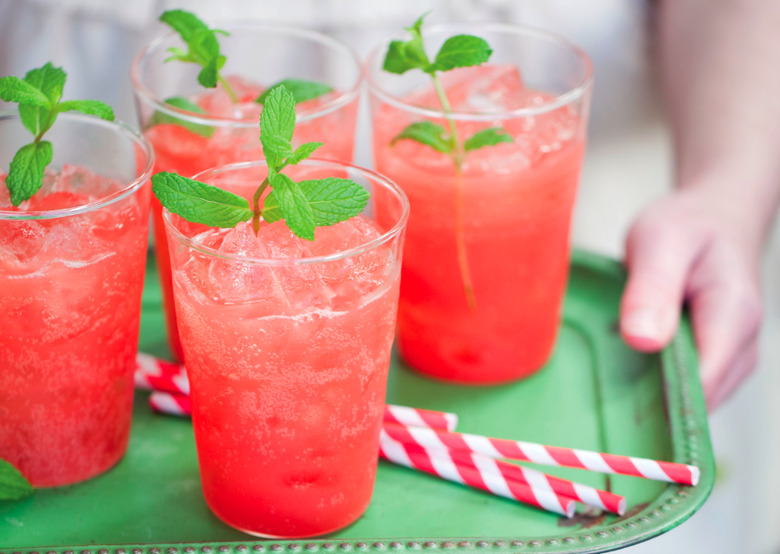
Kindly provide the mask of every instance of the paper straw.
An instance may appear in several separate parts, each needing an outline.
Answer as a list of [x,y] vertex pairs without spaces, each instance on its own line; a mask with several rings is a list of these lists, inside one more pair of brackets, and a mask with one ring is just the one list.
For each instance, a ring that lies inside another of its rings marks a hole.
[[165,361],[143,353],[138,353],[136,360],[136,368],[134,374],[135,388],[160,391],[180,395],[189,395],[190,391],[189,381],[184,366]]
[[386,423],[395,423],[409,426],[428,427],[428,428],[449,431],[454,431],[458,422],[457,414],[388,404],[385,411],[383,421]]
[[157,412],[172,415],[189,417],[192,412],[191,400],[189,396],[171,394],[166,392],[154,391],[149,398],[149,403],[152,409]]
[[531,485],[507,478],[499,473],[484,472],[477,467],[455,463],[446,450],[428,450],[416,444],[403,444],[392,439],[383,431],[380,437],[380,456],[393,463],[428,473],[446,480],[469,486],[569,517],[573,517],[575,506],[574,500],[555,493],[549,490],[539,489]]
[[605,473],[636,476],[656,480],[688,485],[697,485],[700,473],[697,467],[678,463],[659,461],[628,456],[600,453],[584,450],[547,446],[528,442],[491,438],[477,435],[405,426],[394,424],[385,424],[384,429],[391,438],[406,444],[411,443],[434,448],[464,450],[481,454],[493,458],[503,458],[531,462],[544,465],[580,468]]
[[[446,449],[447,453],[457,465],[471,465],[477,467],[481,472],[501,475],[505,478],[528,484],[538,490],[547,490],[581,502],[586,505],[621,515],[625,514],[626,500],[622,496],[586,485],[549,475],[539,471],[492,458],[476,453],[464,450]],[[432,454],[442,449],[428,447],[427,451]]]

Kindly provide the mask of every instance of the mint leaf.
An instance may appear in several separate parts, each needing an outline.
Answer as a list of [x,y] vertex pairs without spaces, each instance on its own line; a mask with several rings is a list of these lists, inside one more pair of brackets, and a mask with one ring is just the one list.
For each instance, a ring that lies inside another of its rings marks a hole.
[[[212,136],[215,130],[213,126],[199,124],[194,122],[165,113],[159,111],[155,111],[150,119],[150,126],[161,124],[173,124],[184,128],[195,134],[208,138]],[[196,114],[205,114],[205,112],[201,107],[184,97],[172,97],[165,100],[165,103],[179,109]]]
[[51,103],[48,97],[36,87],[17,77],[12,76],[0,77],[0,98],[7,102],[24,103],[32,106],[49,107]]
[[353,180],[331,177],[322,179],[302,181],[298,183],[305,195],[314,215],[315,225],[320,226],[328,226],[348,219],[361,213],[367,204],[369,197],[369,192]]
[[479,65],[487,61],[492,53],[492,50],[484,39],[471,35],[457,35],[447,39],[443,44],[437,55],[433,65],[434,69],[440,71],[447,71],[455,68]]
[[190,12],[178,10],[169,10],[164,12],[160,15],[159,20],[169,26],[180,35],[183,41],[189,45],[196,35],[203,30],[208,30],[208,26],[204,23],[196,16]]
[[43,67],[28,71],[25,76],[24,81],[36,87],[50,100],[51,104],[55,104],[59,102],[62,96],[63,91],[66,79],[66,74],[62,68],[55,67],[48,61]]
[[476,133],[464,141],[464,151],[472,151],[483,147],[495,145],[501,143],[512,143],[514,138],[502,127],[494,127],[482,130]]
[[304,193],[298,184],[286,175],[272,172],[268,174],[270,183],[273,188],[273,194],[287,225],[296,236],[309,240],[314,240],[315,225],[313,212]]
[[311,156],[323,143],[317,142],[309,142],[303,144],[299,147],[287,158],[286,162],[290,164],[295,165]]
[[13,465],[6,461],[0,459],[0,501],[11,501],[20,500],[33,494],[34,490],[32,486],[29,482]]
[[266,135],[263,140],[263,146],[264,152],[269,151],[274,155],[281,159],[283,159],[289,156],[293,153],[292,146],[289,140],[275,135]]
[[[369,198],[368,192],[361,186],[352,180],[337,178],[327,178],[323,179],[302,181],[298,183],[312,211],[315,226],[328,226],[348,219],[362,212]],[[263,219],[269,223],[281,220],[284,218],[273,190],[265,200],[262,215]]]
[[237,223],[251,219],[253,214],[248,201],[241,197],[223,189],[180,176],[174,173],[161,172],[156,174],[152,178],[152,190],[162,205],[172,212],[191,222],[204,224],[214,227],[229,228],[234,227]]
[[213,58],[207,62],[199,73],[197,77],[198,82],[203,86],[209,88],[215,88],[218,82],[219,58]]
[[[203,68],[199,73],[197,79],[202,86],[209,88],[215,88],[220,80],[219,71],[225,64],[225,57],[220,54],[220,48],[216,33],[227,35],[225,31],[210,28],[192,13],[182,10],[170,10],[163,13],[159,19],[178,33],[187,46],[187,51],[173,47],[167,50],[173,54],[165,61],[174,60],[198,64]],[[235,103],[235,95],[230,87],[223,80],[223,85]]]
[[271,90],[265,101],[263,110],[261,114],[261,131],[264,135],[271,136],[278,136],[291,141],[293,136],[296,118],[295,109],[295,102],[292,93],[283,86]]
[[24,201],[32,197],[41,188],[45,168],[51,162],[53,155],[52,145],[49,141],[32,142],[24,146],[16,153],[10,164],[8,174],[6,178],[6,185],[9,191],[12,204],[17,207]]
[[[295,111],[295,103],[291,92],[282,85],[271,90],[267,97],[262,111],[260,124],[261,130],[260,137],[266,159],[269,167],[275,170],[280,167],[282,160],[292,152],[291,142],[294,131],[296,118]],[[282,145],[286,142],[286,146]]]
[[413,39],[409,41],[405,41],[393,40],[389,45],[383,65],[383,70],[397,74],[401,74],[413,69],[421,69],[426,70],[431,65],[420,39]]
[[96,116],[104,120],[113,121],[115,118],[113,110],[109,105],[97,100],[72,100],[59,103],[57,107],[57,112],[73,111],[77,111],[84,114]]
[[67,74],[61,68],[53,66],[49,61],[43,67],[29,70],[25,76],[24,81],[36,88],[49,99],[49,104],[44,106],[37,106],[24,103],[20,103],[19,112],[22,122],[29,131],[37,137],[41,137],[51,126],[56,118],[56,112],[53,112],[53,108],[61,99]]
[[445,131],[443,127],[428,121],[423,121],[410,124],[391,140],[391,146],[401,139],[409,139],[431,147],[440,152],[445,153],[450,153],[453,149],[453,145],[449,138],[445,136]]
[[293,95],[296,104],[316,98],[333,91],[333,88],[325,84],[321,83],[292,78],[283,80],[268,87],[255,101],[260,104],[264,104],[267,97],[271,90],[280,85],[286,87]]
[[389,44],[383,65],[383,70],[397,74],[402,74],[412,69],[420,69],[427,71],[431,64],[424,48],[421,29],[426,13],[416,20],[414,24],[406,29],[413,37],[406,41],[394,40]]

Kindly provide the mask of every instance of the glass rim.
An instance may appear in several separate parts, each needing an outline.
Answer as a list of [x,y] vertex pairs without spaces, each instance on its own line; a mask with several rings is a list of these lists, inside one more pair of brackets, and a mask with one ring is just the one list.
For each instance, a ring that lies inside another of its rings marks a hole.
[[[402,213],[393,226],[378,237],[353,248],[322,256],[310,256],[298,258],[256,258],[223,253],[214,248],[202,245],[180,231],[172,220],[173,216],[182,218],[163,207],[163,219],[167,230],[172,233],[175,239],[196,251],[213,257],[233,262],[248,263],[277,267],[285,267],[330,262],[356,256],[372,250],[392,240],[402,232],[408,220],[410,208],[408,197],[396,183],[385,176],[365,168],[337,161],[314,158],[309,158],[299,163],[298,166],[328,167],[339,170],[349,170],[356,171],[366,178],[381,185],[392,192],[401,205]],[[196,181],[228,172],[267,166],[266,160],[233,163],[205,170],[193,176]]]
[[[69,112],[58,113],[57,119],[63,118],[103,127],[122,134],[137,146],[141,148],[147,158],[143,170],[136,170],[136,177],[122,188],[91,202],[78,206],[53,210],[39,210],[17,211],[0,208],[0,220],[42,220],[68,217],[91,212],[102,208],[124,199],[134,193],[150,179],[154,164],[154,151],[148,140],[139,132],[123,121],[119,120],[109,121],[84,114]],[[0,111],[0,123],[13,119],[21,120],[18,112],[8,111]]]
[[406,102],[383,88],[376,80],[374,67],[380,56],[386,52],[390,42],[405,36],[402,31],[387,38],[371,51],[364,64],[365,78],[369,92],[388,104],[404,111],[428,118],[442,118],[449,117],[458,121],[492,121],[539,115],[563,107],[584,97],[592,89],[593,79],[593,66],[589,55],[580,47],[560,34],[541,28],[527,25],[483,22],[477,23],[461,22],[459,23],[444,23],[432,25],[423,31],[425,35],[445,31],[468,32],[477,34],[481,31],[530,36],[560,44],[574,53],[582,61],[584,75],[575,86],[538,106],[488,113],[460,112],[455,110],[446,115],[444,110],[424,107]]
[[[361,59],[353,49],[345,43],[329,35],[301,27],[267,22],[233,22],[219,24],[227,30],[250,30],[271,31],[309,39],[325,44],[347,55],[353,60],[356,70],[356,79],[353,85],[336,97],[316,109],[296,114],[297,122],[313,120],[333,112],[349,104],[359,96],[364,76]],[[232,118],[214,117],[203,114],[198,114],[169,105],[145,85],[141,76],[140,66],[148,56],[157,51],[169,40],[178,36],[175,32],[171,31],[155,38],[139,51],[133,59],[130,68],[130,77],[135,94],[153,106],[155,110],[174,117],[197,124],[214,127],[255,128],[259,122]]]

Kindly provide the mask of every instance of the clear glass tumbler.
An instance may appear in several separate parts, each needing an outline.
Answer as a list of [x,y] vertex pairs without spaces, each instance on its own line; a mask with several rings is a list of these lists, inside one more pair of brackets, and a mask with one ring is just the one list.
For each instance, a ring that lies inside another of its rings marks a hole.
[[[0,183],[0,341],[0,457],[14,464],[36,487],[67,485],[93,477],[113,466],[125,452],[131,424],[133,382],[147,246],[150,189],[148,183],[153,163],[152,148],[142,136],[125,125],[63,112],[45,138],[53,144],[54,158],[40,191],[16,208],[11,205],[3,178]],[[17,114],[0,114],[0,167],[6,167],[18,148],[31,140]]]
[[[503,383],[528,376],[543,367],[553,349],[567,281],[569,258],[569,229],[586,139],[586,125],[592,82],[591,63],[584,52],[559,36],[535,29],[501,24],[433,26],[423,32],[430,53],[435,53],[446,38],[458,34],[472,34],[486,39],[494,53],[487,64],[439,73],[448,104],[445,109],[428,75],[416,69],[400,76],[382,70],[387,43],[377,49],[366,63],[372,113],[375,169],[397,182],[410,198],[411,211],[404,260],[399,315],[399,348],[408,364],[427,375],[449,381],[472,384]],[[423,122],[439,126],[445,141],[458,144],[447,153],[398,136],[408,125]],[[476,149],[471,136],[494,132],[512,140]]]
[[[180,334],[191,383],[194,428],[204,495],[212,511],[226,523],[247,533],[267,537],[304,537],[329,533],[350,524],[364,512],[370,501],[377,463],[378,442],[396,318],[403,238],[409,201],[391,181],[373,172],[334,162],[309,160],[284,170],[295,180],[333,176],[354,179],[370,192],[370,200],[363,214],[329,227],[317,227],[314,242],[295,238],[283,222],[262,225],[257,236],[248,221],[229,231],[189,223],[165,210],[164,215],[170,245],[173,285]],[[268,172],[264,162],[229,165],[200,174],[197,178],[249,198]]]
[[[283,80],[296,79],[327,85],[332,91],[316,98],[299,103],[296,107],[297,121],[293,145],[314,141],[325,143],[316,153],[317,157],[350,163],[353,155],[355,125],[362,74],[359,58],[351,49],[336,39],[314,31],[270,23],[248,22],[221,26],[230,36],[219,36],[221,52],[228,59],[221,73],[232,88],[237,101],[233,101],[223,87],[204,89],[196,81],[200,66],[178,62],[166,62],[169,47],[183,47],[180,38],[174,32],[158,38],[138,54],[132,65],[131,74],[141,126],[156,152],[155,172],[168,171],[189,177],[206,169],[229,163],[262,159],[262,149],[259,140],[259,121],[262,105],[254,101],[267,87]],[[175,313],[173,306],[166,237],[162,221],[160,204],[153,197],[152,206],[156,252],[171,350],[176,358],[181,358]],[[169,104],[170,98],[185,99],[199,108],[196,113],[181,103]]]

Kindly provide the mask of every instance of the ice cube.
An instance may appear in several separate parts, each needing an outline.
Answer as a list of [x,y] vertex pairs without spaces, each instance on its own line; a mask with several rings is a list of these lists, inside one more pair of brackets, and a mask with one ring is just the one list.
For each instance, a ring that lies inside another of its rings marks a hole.
[[7,220],[0,223],[0,259],[4,266],[17,266],[34,258],[41,250],[46,232],[44,227],[40,222],[23,220],[17,221]]
[[[290,263],[275,267],[274,272],[280,283],[290,307],[291,313],[297,314],[329,307],[332,295],[324,283],[314,264],[298,263]],[[261,227],[258,238],[266,249],[267,254],[270,258],[283,260],[300,259],[310,256],[304,246],[310,241],[296,237],[284,222],[278,222]]]
[[284,223],[279,222],[262,226],[256,236],[250,223],[245,222],[226,233],[218,250],[222,253],[252,258],[281,260],[280,264],[247,263],[216,259],[212,260],[208,269],[209,281],[208,286],[215,299],[225,304],[248,303],[258,305],[264,315],[280,314],[291,315],[329,307],[330,294],[313,266],[309,264],[283,263],[285,260],[305,257],[301,244],[302,240],[294,236]]
[[[281,297],[281,290],[269,267],[261,264],[235,261],[213,257],[207,267],[208,279],[207,284],[209,297],[222,304],[251,303],[275,304],[274,300]],[[251,258],[266,258],[266,251],[256,237],[250,223],[242,222],[233,229],[226,232],[218,248],[219,253]]]
[[203,109],[209,116],[227,119],[243,119],[243,114],[240,106],[247,106],[253,104],[259,109],[260,105],[255,103],[255,99],[262,93],[263,87],[245,78],[229,74],[225,79],[236,96],[237,102],[233,100],[220,83],[215,89],[209,89],[193,97],[193,101]]
[[85,244],[88,239],[87,229],[90,223],[78,218],[69,218],[56,223],[47,230],[39,256],[61,261],[66,264],[75,264],[86,265],[92,256],[90,252],[89,244]]
[[66,164],[62,168],[53,190],[78,194],[91,197],[91,199],[97,199],[121,190],[124,186],[122,183],[96,173],[84,167]]
[[[334,296],[334,307],[342,306],[374,290],[387,280],[387,272],[391,266],[391,251],[387,245],[381,245],[365,252],[340,257],[334,260],[317,264],[317,269],[324,282],[331,290]],[[310,256],[329,256],[359,247],[381,236],[381,232],[371,220],[364,216],[357,216],[332,226],[317,228],[314,241],[305,246]]]
[[[498,113],[523,107],[526,101],[522,78],[517,67],[507,64],[482,64],[484,65],[454,69],[442,74],[441,79],[448,100],[453,110],[460,112],[481,113]],[[424,89],[411,94],[404,98],[406,102],[429,108],[441,109],[441,104],[432,86],[428,86]]]

